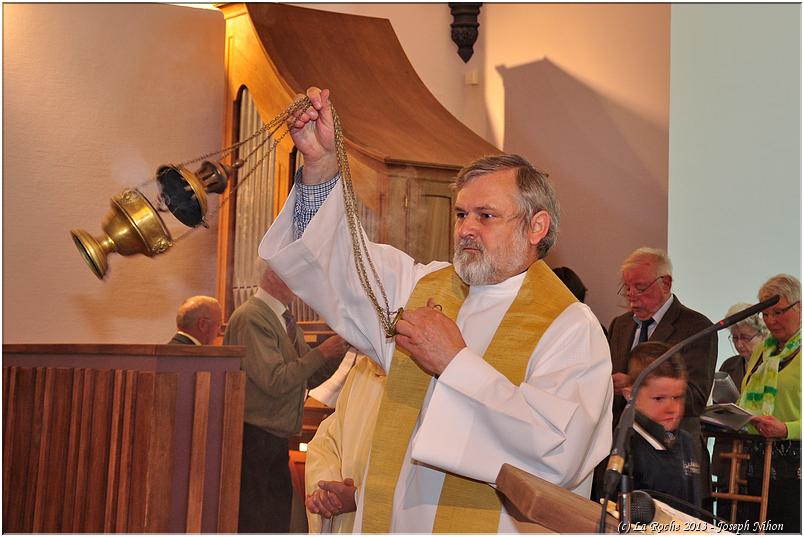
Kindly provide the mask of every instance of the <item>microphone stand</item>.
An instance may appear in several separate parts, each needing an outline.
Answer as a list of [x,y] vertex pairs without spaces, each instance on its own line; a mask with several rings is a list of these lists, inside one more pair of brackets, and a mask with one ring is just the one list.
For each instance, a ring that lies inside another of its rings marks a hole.
[[632,521],[632,512],[631,497],[633,490],[633,481],[628,471],[624,471],[620,479],[620,487],[618,503],[618,510],[620,514],[620,524],[618,524],[618,533],[630,533],[630,528]]
[[776,304],[780,299],[780,295],[775,295],[770,298],[738,312],[708,327],[676,344],[656,359],[639,374],[632,386],[631,397],[621,415],[614,433],[613,447],[610,454],[604,480],[604,494],[598,533],[605,533],[605,522],[606,506],[609,500],[616,492],[618,483],[622,474],[635,415],[635,402],[644,379],[648,376],[664,362],[677,353],[683,348],[697,340],[712,333],[726,328]]

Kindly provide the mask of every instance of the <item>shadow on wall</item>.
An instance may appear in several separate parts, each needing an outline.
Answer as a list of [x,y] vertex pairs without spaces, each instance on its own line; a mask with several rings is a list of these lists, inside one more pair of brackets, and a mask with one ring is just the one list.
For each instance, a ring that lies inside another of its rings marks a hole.
[[568,266],[579,274],[589,290],[587,302],[604,324],[624,311],[616,305],[620,262],[635,248],[645,245],[667,248],[668,126],[649,120],[630,109],[599,93],[547,59],[511,68],[497,66],[505,88],[505,124],[504,151],[523,154],[538,168],[548,172],[561,202],[561,222],[557,246],[546,259],[551,266]]

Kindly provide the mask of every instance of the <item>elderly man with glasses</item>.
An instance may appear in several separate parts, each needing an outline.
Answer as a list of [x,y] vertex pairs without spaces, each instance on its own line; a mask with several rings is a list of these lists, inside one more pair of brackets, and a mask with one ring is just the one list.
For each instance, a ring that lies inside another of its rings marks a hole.
[[[672,265],[664,250],[642,247],[634,251],[626,258],[621,267],[622,284],[617,294],[624,298],[629,311],[612,320],[608,333],[612,364],[612,378],[615,394],[613,409],[613,424],[615,428],[626,402],[622,394],[627,378],[627,356],[633,347],[644,341],[657,341],[673,345],[710,326],[712,322],[705,316],[683,305],[672,292]],[[701,461],[705,495],[709,489],[708,455],[703,457],[704,441],[701,434],[699,417],[706,405],[712,385],[717,357],[717,336],[713,332],[709,337],[701,338],[681,351],[688,375],[684,417],[680,426],[693,437],[701,440],[695,444],[701,449],[697,460]]]

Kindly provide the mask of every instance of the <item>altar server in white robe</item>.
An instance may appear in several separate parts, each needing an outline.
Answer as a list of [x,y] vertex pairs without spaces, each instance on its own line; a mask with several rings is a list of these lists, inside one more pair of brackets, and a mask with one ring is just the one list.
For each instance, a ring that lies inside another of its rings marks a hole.
[[395,339],[386,337],[356,272],[337,160],[328,90],[308,89],[313,106],[289,122],[291,136],[305,159],[285,206],[261,242],[259,252],[290,287],[339,334],[382,366],[388,376],[364,475],[354,475],[356,502],[354,532],[514,532],[527,530],[510,516],[491,487],[503,463],[509,463],[588,498],[592,470],[610,449],[612,388],[609,349],[599,323],[588,307],[576,301],[542,260],[555,241],[559,216],[558,203],[548,180],[524,159],[513,154],[482,158],[460,172],[457,180],[454,265],[444,262],[417,264],[406,254],[390,246],[366,242],[392,311],[405,306]]

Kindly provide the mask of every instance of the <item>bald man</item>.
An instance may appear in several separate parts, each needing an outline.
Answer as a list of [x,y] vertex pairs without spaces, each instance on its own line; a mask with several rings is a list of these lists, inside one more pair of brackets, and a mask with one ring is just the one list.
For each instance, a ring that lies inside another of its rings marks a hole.
[[218,333],[222,322],[222,309],[219,303],[215,298],[207,296],[193,296],[184,301],[178,310],[176,318],[177,332],[167,344],[202,345],[211,345]]

